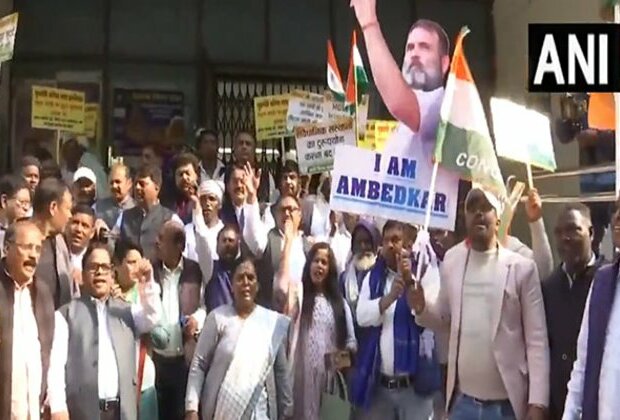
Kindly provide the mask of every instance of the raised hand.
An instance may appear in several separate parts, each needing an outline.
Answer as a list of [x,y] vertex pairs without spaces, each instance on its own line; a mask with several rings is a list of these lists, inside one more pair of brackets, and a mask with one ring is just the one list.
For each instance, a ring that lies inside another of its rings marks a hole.
[[542,217],[542,202],[540,197],[536,188],[531,188],[528,192],[528,198],[525,204],[525,209],[528,220],[530,223],[534,222],[538,220]]
[[408,285],[412,282],[413,278],[412,271],[412,264],[408,252],[403,250],[400,254],[397,254],[397,263],[398,271],[405,284]]
[[248,197],[255,198],[257,195],[259,187],[260,187],[261,171],[260,169],[254,170],[251,164],[249,162],[245,164],[244,171],[244,178],[246,190]]
[[420,282],[414,281],[409,287],[407,291],[407,300],[409,307],[413,310],[418,314],[424,311],[426,302],[425,303],[424,290]]
[[145,284],[150,282],[153,276],[153,269],[151,264],[149,260],[143,258],[139,263],[138,274],[139,284]]
[[360,26],[363,28],[372,23],[377,22],[376,9],[376,0],[351,0],[350,5],[354,10],[358,21]]
[[291,241],[295,238],[296,234],[293,223],[291,219],[286,219],[284,223],[284,234],[285,240],[290,241]]

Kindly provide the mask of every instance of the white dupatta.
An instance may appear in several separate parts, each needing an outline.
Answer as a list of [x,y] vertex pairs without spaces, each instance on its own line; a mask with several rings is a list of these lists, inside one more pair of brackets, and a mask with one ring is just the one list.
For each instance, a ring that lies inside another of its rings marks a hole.
[[[279,335],[283,338],[287,331],[277,331],[279,315],[260,306],[256,306],[253,312],[245,321],[238,338],[232,360],[218,394],[214,416],[214,420],[222,420],[251,418],[256,404],[265,385],[266,379],[275,360],[274,335]],[[275,340],[280,340],[277,336]]]

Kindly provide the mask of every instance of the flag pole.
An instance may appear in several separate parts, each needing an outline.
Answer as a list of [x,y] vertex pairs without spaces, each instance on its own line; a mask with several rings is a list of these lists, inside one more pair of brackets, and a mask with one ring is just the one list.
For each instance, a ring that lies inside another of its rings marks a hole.
[[356,141],[359,141],[358,113],[358,101],[357,78],[357,73],[355,65],[355,50],[357,47],[357,38],[355,28],[353,31],[353,43],[351,51],[351,59],[353,66],[354,91],[355,95],[355,110],[354,117]]
[[534,187],[532,171],[531,165],[528,161],[526,164],[527,177],[529,190],[530,189],[532,189]]
[[[430,221],[432,209],[434,205],[435,192],[436,186],[436,181],[438,169],[438,161],[435,160],[433,166],[429,190],[429,195],[427,201],[427,206],[425,211],[425,215],[424,224],[422,228],[423,231],[428,232]],[[416,276],[415,278],[418,283],[421,281],[421,273],[422,267],[425,263],[426,256],[426,252],[423,252],[423,249],[418,249],[418,261],[416,269]]]
[[[620,194],[620,125],[620,93],[615,92],[614,95],[615,119],[615,188],[615,195],[617,199]],[[620,3],[616,2],[614,6],[614,23],[620,23]]]

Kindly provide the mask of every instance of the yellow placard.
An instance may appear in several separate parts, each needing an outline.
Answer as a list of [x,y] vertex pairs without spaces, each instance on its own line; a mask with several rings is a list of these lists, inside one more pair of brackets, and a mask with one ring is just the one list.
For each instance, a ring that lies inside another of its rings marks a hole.
[[289,95],[277,95],[273,96],[259,97],[254,98],[254,107],[256,134],[257,141],[262,141],[270,139],[276,139],[284,137],[288,135],[287,126],[287,118]]
[[364,136],[359,136],[357,146],[361,148],[371,150],[375,150],[375,120],[369,120],[366,124],[366,128]]
[[83,134],[90,138],[95,138],[97,135],[97,127],[99,115],[99,103],[86,103],[85,105],[84,130]]
[[398,122],[394,121],[381,121],[377,120],[374,125],[375,127],[374,141],[375,143],[375,150],[380,152],[383,151],[386,142],[390,136],[398,126]]
[[85,129],[85,95],[83,92],[40,86],[32,86],[32,113],[31,126],[34,128],[60,130],[80,134],[84,133]]

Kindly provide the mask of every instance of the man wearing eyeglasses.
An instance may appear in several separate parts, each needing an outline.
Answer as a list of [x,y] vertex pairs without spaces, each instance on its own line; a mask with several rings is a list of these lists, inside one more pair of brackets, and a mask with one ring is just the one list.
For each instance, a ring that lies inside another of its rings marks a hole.
[[41,252],[43,237],[36,225],[28,221],[19,221],[10,226],[6,231],[5,242],[6,256],[0,264],[0,419],[23,419],[38,420],[41,416],[46,388],[46,374],[50,357],[54,326],[54,303],[53,298],[45,283],[36,280],[34,275]]
[[109,250],[104,244],[90,246],[83,258],[84,295],[61,307],[55,314],[55,330],[48,377],[50,384],[48,397],[53,420],[84,420],[99,419],[104,420],[137,419],[136,360],[135,344],[140,335],[151,331],[159,320],[161,311],[158,286],[153,280],[153,269],[146,260],[141,262],[138,290],[140,295],[139,304],[131,304],[110,295],[114,284],[112,260]]
[[9,174],[0,178],[0,256],[4,255],[3,250],[4,237],[6,230],[14,221],[27,217],[31,207],[31,193],[28,184],[19,176]]

